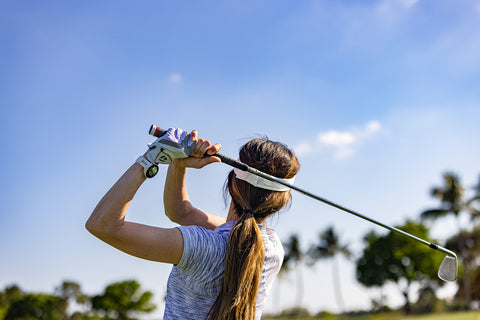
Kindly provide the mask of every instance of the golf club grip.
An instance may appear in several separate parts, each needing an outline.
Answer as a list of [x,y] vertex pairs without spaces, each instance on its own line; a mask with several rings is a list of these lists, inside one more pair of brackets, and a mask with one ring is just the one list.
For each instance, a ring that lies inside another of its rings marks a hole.
[[243,171],[247,171],[249,166],[241,162],[228,157],[223,155],[219,153],[217,153],[212,156],[215,156],[221,159],[222,162]]
[[[247,171],[248,170],[248,166],[246,164],[223,155],[219,153],[217,153],[213,156],[220,158],[222,162],[231,166],[239,169],[243,171]],[[153,125],[152,124],[149,130],[149,134],[158,138],[161,137],[166,134],[167,131],[157,126]]]
[[158,138],[166,134],[167,131],[152,124],[149,130],[149,134]]

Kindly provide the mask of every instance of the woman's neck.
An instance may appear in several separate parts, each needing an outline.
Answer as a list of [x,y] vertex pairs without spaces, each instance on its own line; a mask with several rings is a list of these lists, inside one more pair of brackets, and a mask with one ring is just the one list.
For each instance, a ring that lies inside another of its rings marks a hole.
[[228,214],[226,220],[227,222],[239,219],[234,208],[233,201],[231,201],[229,208]]

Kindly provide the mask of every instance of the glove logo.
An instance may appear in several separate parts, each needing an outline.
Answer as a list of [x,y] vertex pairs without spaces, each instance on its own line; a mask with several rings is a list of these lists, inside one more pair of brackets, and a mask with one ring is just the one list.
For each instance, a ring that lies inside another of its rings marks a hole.
[[159,154],[157,155],[156,160],[155,162],[158,163],[168,164],[172,162],[172,157],[166,152],[167,150],[163,148],[161,148],[161,150]]

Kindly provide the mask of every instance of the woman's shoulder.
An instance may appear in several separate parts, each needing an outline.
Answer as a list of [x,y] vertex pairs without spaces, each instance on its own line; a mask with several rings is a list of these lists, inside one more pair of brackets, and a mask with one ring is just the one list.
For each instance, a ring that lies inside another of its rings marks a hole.
[[224,242],[220,240],[227,240],[231,229],[233,224],[227,222],[213,230],[200,226],[193,225],[187,226],[180,226],[178,227],[182,234],[184,238],[184,242],[191,242],[199,244],[202,243],[213,245]]
[[271,227],[267,225],[264,224],[260,226],[260,227],[267,251],[274,252],[283,256],[284,252],[283,246],[279,237],[276,231]]
[[182,257],[177,267],[190,269],[196,266],[211,264],[223,259],[227,245],[228,239],[228,233],[226,236],[220,232],[205,228],[206,227],[191,225],[193,226],[182,226],[178,227],[182,234],[184,246]]
[[273,238],[271,239],[276,240],[280,241],[277,233],[274,229],[266,224],[259,224],[259,227],[262,233],[262,235],[269,237],[267,238]]

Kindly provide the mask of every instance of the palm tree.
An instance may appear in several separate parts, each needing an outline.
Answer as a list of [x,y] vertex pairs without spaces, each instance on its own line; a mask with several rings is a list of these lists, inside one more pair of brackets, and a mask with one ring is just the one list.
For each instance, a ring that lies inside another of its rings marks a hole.
[[465,287],[460,286],[456,294],[457,297],[465,296],[465,288],[471,289],[470,296],[474,299],[478,300],[480,297],[480,236],[480,225],[478,225],[471,231],[463,230],[459,235],[455,235],[448,239],[445,245],[448,248],[453,249],[457,247],[460,241],[465,244],[463,251],[464,255],[463,258],[464,270],[466,265],[468,266],[469,274],[469,279],[472,285]]
[[303,297],[303,280],[300,265],[303,260],[304,255],[300,247],[300,243],[299,238],[297,234],[291,234],[287,242],[283,244],[285,252],[283,263],[279,274],[285,274],[293,269],[297,269],[297,288],[296,307],[300,308],[302,303]]
[[442,217],[452,214],[457,218],[457,222],[462,211],[466,209],[466,204],[463,199],[464,195],[464,189],[460,182],[460,180],[456,174],[450,172],[443,174],[444,186],[432,188],[431,193],[432,196],[440,200],[441,204],[440,208],[430,209],[421,213],[421,219],[431,219],[435,220]]
[[464,212],[468,212],[473,220],[476,216],[477,211],[472,204],[480,199],[480,181],[478,186],[473,189],[477,189],[477,193],[471,200],[464,200],[465,190],[461,184],[459,177],[454,173],[448,172],[443,175],[444,186],[438,187],[434,187],[431,191],[432,196],[440,200],[440,207],[427,210],[421,213],[421,218],[435,220],[450,215],[454,215],[457,221],[458,227],[458,239],[457,248],[463,267],[462,278],[465,302],[467,309],[470,309],[471,299],[471,294],[468,265],[468,252],[466,244],[462,235],[462,228],[460,224],[460,215]]
[[470,212],[472,221],[480,218],[480,175],[479,177],[478,184],[472,188],[475,192],[472,198],[467,201],[467,210]]
[[351,253],[347,246],[347,245],[340,244],[338,236],[334,230],[334,228],[330,226],[325,229],[324,231],[319,234],[319,242],[311,246],[307,253],[309,260],[309,265],[313,266],[319,259],[333,259],[332,268],[334,284],[334,289],[336,301],[341,313],[345,311],[341,292],[339,271],[336,256],[340,254],[347,258],[351,258]]

